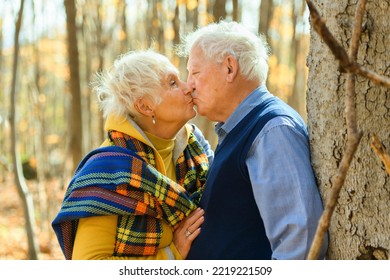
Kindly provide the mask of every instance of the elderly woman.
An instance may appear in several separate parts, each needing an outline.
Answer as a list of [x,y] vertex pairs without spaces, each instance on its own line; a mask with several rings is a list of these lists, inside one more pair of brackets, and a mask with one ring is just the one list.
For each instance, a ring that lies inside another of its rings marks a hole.
[[204,211],[196,206],[202,194],[209,164],[214,156],[209,144],[195,125],[186,124],[195,115],[190,88],[178,76],[178,71],[167,58],[153,51],[149,50],[128,53],[117,59],[111,69],[106,73],[99,75],[95,90],[106,119],[105,128],[108,137],[101,146],[88,154],[79,165],[67,189],[61,209],[52,224],[66,259],[185,259],[192,243],[200,232]]

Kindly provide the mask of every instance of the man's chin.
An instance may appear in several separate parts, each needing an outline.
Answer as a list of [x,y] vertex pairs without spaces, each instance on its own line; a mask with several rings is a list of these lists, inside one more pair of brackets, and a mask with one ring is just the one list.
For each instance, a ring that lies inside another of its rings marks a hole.
[[204,111],[203,113],[201,108],[199,108],[199,106],[195,104],[194,109],[196,111],[197,115],[204,116],[205,116]]

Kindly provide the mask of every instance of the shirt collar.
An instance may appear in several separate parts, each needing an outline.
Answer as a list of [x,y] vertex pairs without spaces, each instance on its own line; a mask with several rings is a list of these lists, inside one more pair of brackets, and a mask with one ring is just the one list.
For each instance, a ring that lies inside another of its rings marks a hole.
[[225,137],[244,117],[253,109],[271,96],[267,89],[265,85],[262,85],[250,93],[239,105],[226,121],[227,122],[218,122],[215,126],[215,130],[218,136],[218,142],[220,143]]

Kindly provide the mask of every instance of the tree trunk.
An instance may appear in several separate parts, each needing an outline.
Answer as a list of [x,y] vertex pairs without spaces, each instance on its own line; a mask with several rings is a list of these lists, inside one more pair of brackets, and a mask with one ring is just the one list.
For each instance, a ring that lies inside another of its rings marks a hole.
[[233,10],[232,15],[233,21],[240,21],[241,19],[239,15],[239,7],[238,0],[232,0]]
[[22,23],[24,4],[24,0],[21,0],[19,15],[15,26],[14,49],[12,79],[11,90],[10,122],[11,130],[11,144],[15,183],[20,197],[23,203],[24,215],[26,221],[25,225],[28,242],[28,257],[32,260],[37,260],[39,249],[35,231],[35,221],[33,199],[24,178],[20,156],[18,150],[18,139],[16,129],[16,119],[15,121],[16,109],[17,91],[16,87],[19,50],[19,36]]
[[194,30],[198,28],[199,22],[199,0],[196,0],[196,6],[193,10],[193,23],[192,25]]
[[[98,69],[98,72],[102,71],[104,66],[104,54],[106,49],[107,43],[105,39],[104,40],[105,37],[103,33],[103,24],[101,14],[101,9],[102,4],[101,1],[97,1],[95,9],[96,9],[96,16],[95,21],[97,40],[98,66],[97,71]],[[104,121],[103,114],[101,110],[99,110],[98,113],[98,128],[99,132],[97,133],[98,137],[98,141],[99,143],[103,141],[104,140],[106,136],[104,130]]]
[[127,21],[127,3],[126,1],[120,2],[122,1],[119,1],[118,6],[119,6],[120,14],[120,24],[121,28],[120,35],[120,52],[123,53],[127,52],[129,50],[128,45],[128,40]]
[[[174,16],[171,22],[173,27],[174,35],[173,39],[173,43],[176,47],[180,42],[181,27],[182,25],[180,19],[180,5],[184,5],[179,3],[179,1],[176,1]],[[187,60],[183,57],[179,57],[175,56],[177,57],[173,57],[173,61],[178,68],[180,73],[185,76],[181,76],[182,79],[186,79],[186,72],[187,74],[186,65]],[[188,16],[188,12],[187,10],[186,16]]]
[[159,41],[160,35],[161,23],[158,16],[158,0],[151,0],[153,1],[148,1],[148,6],[147,13],[145,19],[145,24],[147,32],[147,46],[155,48],[158,51],[160,51],[161,47],[159,44],[161,42]]
[[[34,69],[34,79],[31,92],[35,94],[34,102],[32,102],[34,114],[32,116],[33,125],[36,132],[34,135],[34,144],[36,152],[36,158],[37,162],[36,166],[37,176],[37,187],[39,207],[39,211],[41,218],[41,230],[47,233],[50,226],[48,202],[48,198],[45,185],[45,174],[48,174],[48,155],[46,147],[47,146],[42,144],[45,143],[45,103],[40,100],[47,99],[41,89],[41,63],[38,43],[39,41],[39,34],[34,34],[36,39],[33,45],[34,60],[35,64]],[[34,2],[32,2],[33,19],[34,29],[37,25]]]
[[[4,96],[3,92],[4,92],[3,88],[4,86],[3,79],[3,75],[0,75],[0,104],[5,104],[1,106],[0,107],[0,129],[3,133],[0,137],[0,155],[1,153],[0,160],[0,182],[3,182],[3,179],[5,179],[5,174],[7,170],[8,172],[8,167],[7,158],[3,155],[6,155],[8,150],[7,143],[6,139],[7,137],[5,131],[5,117],[3,114],[3,110],[5,111],[6,102]],[[0,73],[3,73],[3,22],[4,21],[0,20]]]
[[[370,136],[375,133],[381,139],[386,147],[390,147],[390,90],[376,85],[364,78],[356,77],[356,104],[358,128],[363,134],[360,144],[352,161],[334,213],[329,227],[330,243],[328,254],[328,259],[389,259],[390,241],[390,206],[389,202],[390,180],[381,162],[370,147]],[[346,75],[339,72],[338,63],[327,47],[312,29],[311,34],[311,44],[308,60],[309,71],[307,99],[308,121],[313,165],[318,183],[323,199],[326,200],[332,187],[332,177],[336,172],[345,148],[346,129],[344,100]],[[367,3],[357,62],[380,74],[390,76],[388,64],[390,54],[385,47],[390,45],[388,33],[388,13],[390,0],[383,1],[371,1]],[[326,22],[330,31],[346,50],[351,37],[357,1],[341,0],[337,2],[314,0],[313,2]]]
[[162,3],[160,2],[156,4],[155,9],[156,7],[155,14],[155,20],[157,20],[158,24],[158,37],[159,52],[163,54],[167,53],[166,52],[165,42],[164,29],[165,22],[164,17],[164,7]]
[[213,8],[213,17],[215,22],[217,22],[221,20],[226,18],[226,0],[215,0]]
[[[91,91],[89,86],[91,81],[91,63],[93,54],[93,50],[92,46],[91,39],[93,33],[90,27],[90,18],[89,11],[91,10],[87,4],[80,9],[82,14],[82,22],[80,23],[80,27],[82,38],[82,46],[80,50],[80,53],[84,54],[83,67],[82,67],[84,75],[85,76],[81,78],[82,82],[82,87],[85,91],[85,97],[84,99],[85,105],[82,107],[88,109],[84,111],[84,124],[83,122],[84,133],[83,135],[85,140],[83,149],[87,151],[91,149],[94,145],[93,137],[91,133],[93,129],[92,128],[92,122],[95,118],[96,115],[92,113],[93,109],[91,98]],[[92,134],[97,136],[97,133]],[[92,115],[94,116],[92,119]]]
[[269,30],[269,28],[273,13],[273,0],[261,0],[260,8],[259,13],[259,25],[258,29],[259,33],[267,35]]
[[73,170],[76,168],[82,157],[82,123],[81,100],[81,92],[79,70],[79,57],[77,36],[76,17],[76,9],[75,0],[64,0],[67,18],[68,51],[70,74],[70,81],[71,101],[70,128],[70,151],[72,155]]

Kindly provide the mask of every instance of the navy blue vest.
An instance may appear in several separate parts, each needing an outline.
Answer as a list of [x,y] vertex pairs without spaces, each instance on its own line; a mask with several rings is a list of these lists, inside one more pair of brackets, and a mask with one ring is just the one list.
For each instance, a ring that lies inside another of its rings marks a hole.
[[271,97],[256,107],[229,133],[221,144],[216,148],[214,161],[209,171],[204,193],[199,205],[205,210],[205,220],[201,228],[201,233],[193,243],[187,259],[219,259],[249,259],[271,259],[272,251],[265,233],[264,225],[254,198],[252,187],[245,161],[249,150],[255,138],[266,123],[275,116],[286,115],[291,116],[292,110],[286,104],[276,97]]

